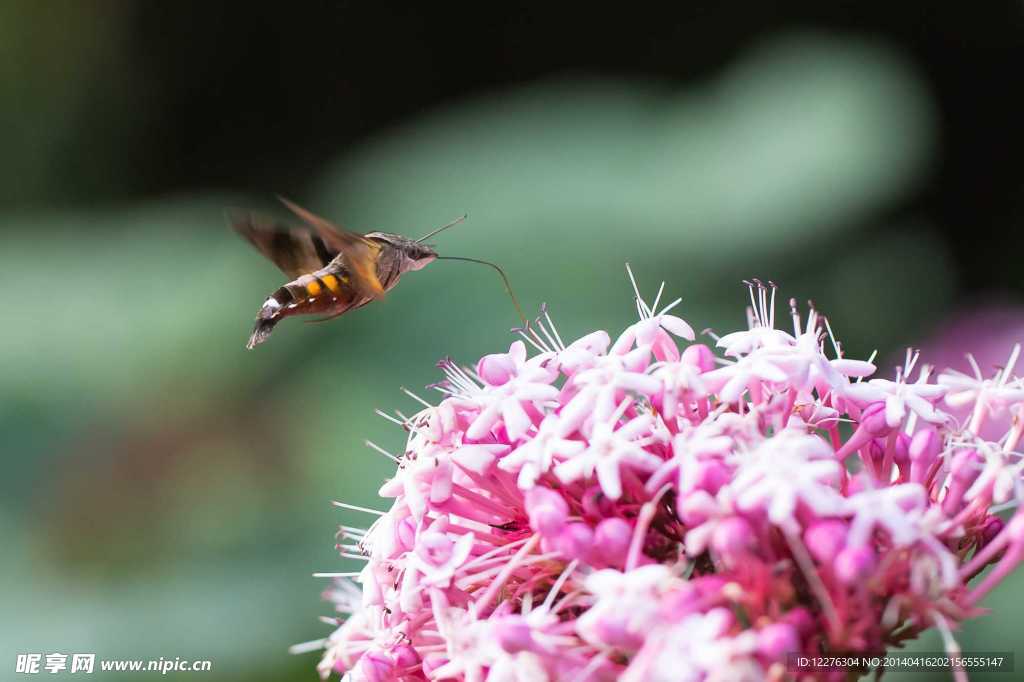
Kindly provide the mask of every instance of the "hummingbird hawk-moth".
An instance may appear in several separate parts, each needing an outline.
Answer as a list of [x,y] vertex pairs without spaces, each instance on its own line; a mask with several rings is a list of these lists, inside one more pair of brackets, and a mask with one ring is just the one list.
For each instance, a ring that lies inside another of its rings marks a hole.
[[462,220],[465,216],[417,240],[385,232],[357,234],[336,225],[283,198],[283,203],[304,222],[304,226],[292,226],[258,213],[235,211],[229,214],[232,227],[291,279],[268,297],[258,311],[254,327],[247,343],[249,350],[267,339],[278,322],[289,316],[320,314],[323,320],[331,319],[382,297],[384,293],[394,287],[404,273],[421,269],[438,258],[437,252],[422,241]]

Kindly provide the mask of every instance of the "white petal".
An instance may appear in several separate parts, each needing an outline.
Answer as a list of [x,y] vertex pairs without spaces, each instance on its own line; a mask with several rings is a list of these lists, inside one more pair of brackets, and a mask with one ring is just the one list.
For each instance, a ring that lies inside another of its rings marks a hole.
[[554,470],[555,475],[564,483],[569,483],[583,477],[587,468],[587,463],[582,455],[565,461],[556,466]]
[[909,385],[910,391],[911,392],[916,395],[926,398],[935,399],[941,397],[946,393],[947,387],[931,384],[916,383]]
[[566,458],[571,457],[583,451],[587,445],[584,442],[575,440],[559,439],[551,448],[552,453]]
[[592,412],[598,392],[595,388],[587,387],[568,402],[559,414],[558,434],[562,437],[568,436],[578,430]]
[[523,407],[518,398],[511,397],[505,399],[502,403],[502,416],[509,438],[514,441],[519,439],[526,435],[533,424],[528,414]]
[[471,531],[459,536],[455,543],[449,563],[452,567],[457,567],[464,563],[469,556],[472,550],[475,538]]
[[446,458],[439,458],[436,461],[431,481],[430,492],[430,502],[433,504],[440,504],[445,502],[451,498],[453,485],[452,474],[452,465],[450,460]]
[[687,532],[684,539],[685,549],[687,555],[694,557],[699,556],[707,548],[713,529],[713,524],[709,523],[705,523]]
[[951,389],[976,389],[981,382],[975,378],[959,372],[952,371],[950,372],[945,372],[939,375],[936,380],[939,385],[945,386]]
[[754,358],[751,368],[752,373],[762,380],[777,383],[782,383],[787,381],[788,377],[784,371],[776,365],[768,361],[757,359],[752,356],[750,357]]
[[616,386],[642,394],[652,396],[660,392],[661,388],[661,382],[657,379],[649,375],[633,372],[620,374],[615,381]]
[[849,359],[836,359],[829,362],[832,366],[847,377],[866,377],[872,375],[877,369],[875,365],[869,362]]
[[743,393],[746,388],[746,384],[750,377],[745,373],[736,373],[726,384],[720,393],[720,399],[726,403],[732,403],[737,401]]
[[518,364],[522,363],[525,361],[527,354],[525,343],[521,340],[516,340],[510,345],[509,354],[514,361]]
[[636,339],[636,331],[634,328],[635,325],[626,329],[617,339],[611,349],[610,353],[613,355],[622,355],[629,351]]
[[935,409],[933,405],[925,399],[914,393],[908,393],[905,398],[908,405],[921,417],[927,421],[934,423],[943,423],[947,418],[945,414]]
[[502,452],[508,450],[508,446],[502,445],[465,445],[451,453],[452,460],[462,467],[479,474],[484,474],[494,461]]
[[490,430],[497,421],[500,415],[500,404],[496,401],[486,407],[469,426],[466,432],[466,436],[471,439],[476,440],[482,438],[490,432]]
[[905,407],[903,398],[896,395],[890,395],[885,402],[885,415],[887,424],[891,427],[895,427],[901,424],[905,415]]
[[621,438],[627,440],[634,440],[639,436],[650,430],[654,420],[651,414],[642,414],[631,420],[616,431],[616,435]]
[[661,315],[659,319],[661,327],[665,329],[676,336],[692,341],[696,338],[691,326],[681,318],[673,315]]
[[885,398],[888,393],[873,383],[865,382],[851,384],[843,389],[844,395],[864,403],[879,401]]
[[601,460],[598,464],[596,470],[599,483],[602,490],[607,497],[613,500],[619,499],[622,494],[622,489],[619,462],[615,459],[607,458]]
[[557,387],[540,383],[532,383],[517,388],[515,394],[517,398],[523,400],[538,401],[553,400],[558,397],[559,391]]

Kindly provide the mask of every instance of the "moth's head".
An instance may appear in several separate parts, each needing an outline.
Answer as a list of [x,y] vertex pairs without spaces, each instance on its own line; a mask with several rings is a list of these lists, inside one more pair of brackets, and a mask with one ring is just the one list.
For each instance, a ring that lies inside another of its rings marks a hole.
[[403,260],[402,271],[413,271],[421,269],[436,259],[438,255],[432,246],[398,235],[387,233],[372,233],[365,236],[392,247],[402,254]]

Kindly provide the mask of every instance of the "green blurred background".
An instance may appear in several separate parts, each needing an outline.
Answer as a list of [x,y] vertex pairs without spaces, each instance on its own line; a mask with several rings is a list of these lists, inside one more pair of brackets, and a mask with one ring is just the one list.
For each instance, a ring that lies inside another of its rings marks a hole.
[[[406,278],[387,300],[327,325],[285,324],[254,353],[243,348],[255,310],[284,278],[224,227],[224,208],[239,205],[274,210],[273,194],[282,193],[352,228],[419,235],[467,211],[470,220],[436,240],[444,253],[499,261],[530,311],[547,301],[564,337],[627,324],[634,311],[623,265],[629,260],[648,294],[664,279],[695,328],[729,329],[743,323],[743,277],[772,278],[786,297],[814,298],[854,356],[892,357],[909,343],[948,353],[952,336],[993,365],[1024,335],[1020,270],[1024,139],[1017,91],[1024,58],[1024,15],[1020,2],[992,3],[983,10],[916,4],[846,7],[799,1],[780,11],[740,3],[682,4],[670,10],[554,9],[540,2],[468,9],[353,2],[231,3],[9,0],[0,6],[0,287],[9,297],[0,321],[0,542],[3,548],[0,679],[13,678],[15,652],[95,652],[101,658],[211,658],[216,680],[314,680],[315,656],[288,656],[287,646],[327,634],[316,618],[330,613],[312,571],[351,570],[331,548],[339,515],[332,498],[371,505],[389,464],[361,445],[366,438],[398,450],[403,434],[373,413],[374,408],[416,409],[398,386],[418,389],[439,378],[433,362],[448,354],[466,362],[507,346],[516,317],[493,272],[466,263],[440,263]],[[964,650],[1024,650],[1024,579],[1017,577],[988,598],[998,611],[960,633]],[[934,637],[918,648],[942,648]]]

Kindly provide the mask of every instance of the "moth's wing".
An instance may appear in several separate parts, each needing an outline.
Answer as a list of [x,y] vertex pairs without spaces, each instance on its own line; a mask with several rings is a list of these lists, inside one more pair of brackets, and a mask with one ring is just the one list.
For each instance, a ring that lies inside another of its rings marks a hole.
[[383,297],[384,289],[377,275],[377,264],[382,246],[376,243],[368,241],[343,250],[345,264],[350,274],[352,285],[362,298],[375,299]]
[[254,246],[289,277],[293,279],[301,275],[313,272],[323,267],[332,261],[340,251],[336,246],[329,245],[322,237],[305,228],[291,226],[263,214],[241,210],[230,210],[227,216],[233,229]]
[[373,299],[383,297],[384,289],[377,275],[377,265],[383,245],[364,236],[344,229],[280,196],[281,202],[313,229],[316,236],[330,249],[343,255],[344,264],[350,274],[350,283],[362,297]]

